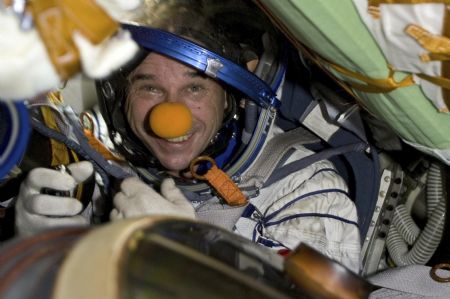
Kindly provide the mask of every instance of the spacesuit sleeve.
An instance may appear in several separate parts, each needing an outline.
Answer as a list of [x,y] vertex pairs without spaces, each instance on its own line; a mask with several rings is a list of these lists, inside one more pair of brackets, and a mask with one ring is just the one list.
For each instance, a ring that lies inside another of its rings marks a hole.
[[[354,272],[358,272],[360,267],[360,240],[357,222],[357,213],[355,205],[349,197],[346,184],[336,171],[331,163],[327,161],[321,161],[293,173],[279,181],[261,190],[260,195],[252,200],[235,226],[235,231],[239,234],[249,237],[254,241],[278,251],[279,250],[293,249],[303,242],[308,244],[324,254],[342,263]],[[300,157],[294,155],[289,160],[293,160]]]

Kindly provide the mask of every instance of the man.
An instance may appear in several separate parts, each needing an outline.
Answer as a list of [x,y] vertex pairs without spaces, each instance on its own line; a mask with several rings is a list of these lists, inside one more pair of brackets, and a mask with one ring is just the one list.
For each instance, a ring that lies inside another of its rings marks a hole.
[[[132,131],[144,144],[158,160],[168,173],[176,177],[182,176],[192,160],[198,156],[209,144],[221,127],[227,105],[226,98],[226,92],[218,82],[185,65],[157,53],[150,53],[143,61],[129,76],[130,84],[125,106],[125,113]],[[165,102],[184,103],[192,113],[193,123],[192,127],[186,135],[175,138],[162,138],[156,135],[148,125],[149,112],[157,105]],[[115,200],[116,208],[113,212],[113,218],[122,217],[127,213],[148,215],[149,209],[132,210],[126,198],[129,191],[141,184],[137,180],[130,179],[122,184],[122,193],[117,194]],[[180,206],[180,210],[192,216],[194,212],[192,205],[181,202],[177,202]],[[173,180],[166,181],[161,188],[164,193],[168,183],[173,190],[174,186]],[[142,198],[143,206],[148,200]],[[154,212],[158,213],[161,211],[159,207]],[[148,190],[147,186],[141,187]]]
[[[283,173],[281,167],[313,154],[301,145],[314,140],[304,131],[284,132],[274,124],[279,101],[273,90],[280,90],[285,68],[280,61],[282,47],[269,22],[259,15],[251,4],[244,1],[231,1],[224,4],[216,1],[182,1],[175,4],[149,1],[142,17],[125,26],[141,47],[141,52],[136,61],[109,78],[98,83],[101,110],[116,149],[125,160],[132,177],[124,179],[113,193],[113,205],[110,215],[111,220],[155,214],[175,215],[194,218],[224,227],[281,253],[293,249],[301,242],[305,242],[358,272],[360,243],[355,206],[348,196],[347,187],[330,162],[325,160]],[[88,209],[83,210],[83,205],[68,194],[57,194],[53,191],[43,193],[43,188],[68,191],[87,179],[93,172],[92,164],[86,161],[70,164],[67,172],[42,168],[33,169],[21,187],[16,206],[17,216],[16,225],[20,234],[31,234],[47,227],[62,225],[85,225],[91,222]],[[185,104],[193,116],[191,129],[176,138],[162,138],[149,124],[149,118],[157,105],[169,102]],[[246,201],[238,205],[226,204],[227,197],[220,194],[212,182],[205,183],[191,177],[204,178],[211,167],[209,159],[193,166],[193,173],[189,169],[196,157],[212,157],[214,163],[236,182]],[[269,33],[269,38],[261,42],[263,33]],[[253,70],[258,77],[244,69]],[[90,206],[95,212],[96,202]]]

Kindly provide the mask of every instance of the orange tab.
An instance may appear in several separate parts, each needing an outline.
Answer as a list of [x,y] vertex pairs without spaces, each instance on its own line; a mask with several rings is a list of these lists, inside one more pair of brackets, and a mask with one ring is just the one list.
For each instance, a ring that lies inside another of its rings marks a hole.
[[33,16],[34,23],[48,52],[50,58],[56,70],[63,80],[67,80],[73,75],[81,70],[81,65],[78,51],[71,37],[72,29],[67,22],[64,13],[54,0],[46,0],[42,1],[34,1],[29,3],[29,8]]
[[91,147],[102,155],[105,159],[119,162],[124,160],[112,153],[100,140],[99,140],[94,136],[93,129],[94,123],[89,114],[83,111],[80,115],[80,120],[83,127],[83,131]]
[[119,28],[119,23],[114,20],[102,7],[93,0],[79,0],[75,1],[71,0],[58,0],[57,3],[61,10],[63,11],[67,21],[73,26],[72,30],[76,30],[81,33],[94,44],[98,44],[116,33]]
[[67,80],[82,69],[78,50],[73,40],[73,33],[76,31],[84,35],[92,44],[98,44],[113,35],[119,29],[119,24],[112,18],[93,0],[42,0],[38,1],[29,1],[27,8],[33,16],[34,23],[48,52],[50,58],[57,72],[63,80]]
[[[190,165],[190,171],[194,178],[202,180],[206,180],[211,185],[221,198],[222,198],[226,201],[228,205],[233,206],[243,205],[247,203],[247,199],[246,198],[239,188],[224,171],[220,170],[216,165],[215,161],[211,158],[207,156],[200,156],[192,161]],[[212,166],[207,172],[204,176],[199,175],[195,173],[194,168],[195,165],[203,161],[211,162]]]
[[119,161],[123,161],[123,160],[116,156],[102,143],[93,135],[91,131],[84,129],[84,133],[88,141],[88,142],[93,149],[101,154],[104,158],[108,160]]

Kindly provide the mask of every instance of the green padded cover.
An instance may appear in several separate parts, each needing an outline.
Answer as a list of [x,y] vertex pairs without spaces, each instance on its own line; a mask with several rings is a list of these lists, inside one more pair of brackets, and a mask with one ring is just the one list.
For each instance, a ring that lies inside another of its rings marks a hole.
[[[356,8],[351,0],[257,0],[277,21],[282,23],[297,40],[322,57],[333,63],[375,79],[387,78],[389,73],[388,64],[381,50],[361,19]],[[450,115],[438,112],[431,102],[423,93],[419,85],[406,86],[387,93],[370,93],[353,90],[365,108],[377,117],[387,122],[404,141],[422,151],[437,157],[447,164],[450,164]],[[356,81],[332,70],[331,70],[338,78],[344,81]],[[396,72],[395,77],[397,81],[403,79],[408,74]]]

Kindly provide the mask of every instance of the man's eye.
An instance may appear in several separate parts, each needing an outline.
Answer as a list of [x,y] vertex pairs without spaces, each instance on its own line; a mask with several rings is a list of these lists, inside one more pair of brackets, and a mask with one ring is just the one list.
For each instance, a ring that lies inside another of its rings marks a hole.
[[196,93],[201,91],[204,90],[203,86],[197,85],[192,85],[189,87],[189,91],[192,92]]
[[153,86],[149,85],[144,85],[139,88],[139,89],[146,92],[155,93],[159,93],[159,90]]

